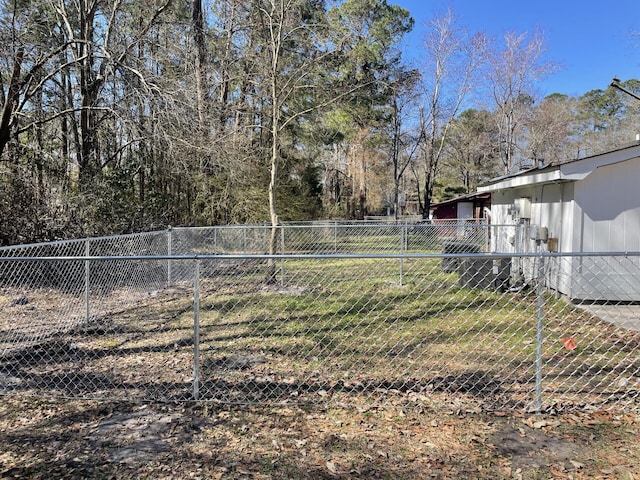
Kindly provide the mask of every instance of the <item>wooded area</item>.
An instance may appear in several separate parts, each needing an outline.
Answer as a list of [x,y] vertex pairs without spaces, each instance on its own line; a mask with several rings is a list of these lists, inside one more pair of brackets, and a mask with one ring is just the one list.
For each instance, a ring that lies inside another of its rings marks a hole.
[[[219,0],[214,2],[161,0],[0,0],[0,245],[163,228],[168,225],[208,225],[336,218],[360,219],[369,214],[428,213],[431,202],[474,190],[479,182],[528,166],[563,162],[632,143],[638,130],[640,102],[607,85],[578,97],[557,93],[543,98],[535,89],[538,81],[558,68],[543,57],[544,40],[541,34],[507,33],[503,39],[491,39],[481,32],[468,32],[449,10],[429,22],[422,66],[409,65],[402,57],[402,38],[415,24],[409,12],[384,0]],[[621,83],[627,90],[640,92],[640,81],[631,79]]]

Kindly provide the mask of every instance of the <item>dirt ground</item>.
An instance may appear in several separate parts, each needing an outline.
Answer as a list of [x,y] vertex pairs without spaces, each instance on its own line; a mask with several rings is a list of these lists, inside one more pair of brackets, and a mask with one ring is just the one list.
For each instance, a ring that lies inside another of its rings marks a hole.
[[420,479],[436,478],[523,479],[640,479],[640,416],[636,414],[603,412],[532,415],[511,411],[487,413],[462,409],[380,408],[263,407],[227,406],[208,404],[126,403],[68,400],[41,400],[35,397],[7,395],[0,398],[0,477],[47,479],[75,478],[106,479]]

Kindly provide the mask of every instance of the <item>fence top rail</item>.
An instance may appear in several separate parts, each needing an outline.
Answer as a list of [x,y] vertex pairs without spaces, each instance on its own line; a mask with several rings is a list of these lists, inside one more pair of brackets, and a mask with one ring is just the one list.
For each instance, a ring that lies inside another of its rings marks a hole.
[[68,239],[45,242],[22,244],[3,246],[0,247],[0,252],[14,250],[38,248],[50,246],[57,246],[75,244],[81,244],[87,242],[87,241],[92,242],[140,237],[146,237],[155,235],[164,234],[167,230],[162,230],[156,231],[131,233],[106,236],[89,237],[74,239]]
[[520,253],[498,252],[476,253],[412,253],[390,254],[385,253],[369,254],[359,253],[347,254],[340,253],[328,254],[190,254],[168,255],[140,255],[70,256],[40,256],[0,257],[0,263],[7,262],[63,261],[146,261],[191,260],[237,260],[248,259],[271,260],[300,259],[409,259],[432,258],[474,258],[478,259],[527,258],[598,257],[640,257],[640,251],[633,251],[629,252],[546,252]]
[[170,231],[175,232],[192,231],[194,232],[212,230],[222,230],[226,229],[230,230],[247,229],[261,229],[270,228],[273,226],[269,223],[257,223],[255,224],[241,224],[233,225],[235,224],[221,225],[206,226],[194,227],[174,227],[170,226],[167,230],[161,231],[163,232]]
[[[267,223],[247,224],[192,227],[175,227],[169,226],[167,229],[133,233],[70,239],[64,239],[45,242],[0,246],[0,252],[55,246],[78,244],[86,242],[94,242],[141,237],[146,237],[174,232],[218,230],[265,229],[273,228],[271,224]],[[348,221],[302,222],[291,223],[285,222],[276,228],[293,229],[300,229],[336,227],[345,229],[350,228],[395,227],[414,227],[418,226],[425,227],[430,226],[439,227],[456,226],[509,227],[517,226],[513,224],[491,224],[483,219],[455,219],[432,222],[413,221],[403,219],[397,222],[372,221]]]
[[[347,229],[348,228],[364,228],[369,229],[378,227],[387,229],[391,227],[414,227],[418,226],[423,227],[458,226],[481,226],[485,227],[490,225],[487,221],[482,221],[458,219],[459,220],[452,220],[432,222],[399,222],[395,223],[387,222],[378,222],[344,223],[334,222],[306,224],[285,224],[278,226],[287,229],[305,229],[334,227]],[[505,226],[514,226],[510,224]],[[498,227],[503,225],[494,225]]]
[[[374,220],[352,222],[342,221],[306,222],[284,222],[276,226],[276,228],[293,229],[325,228],[330,227],[348,228],[397,227],[408,226],[406,227],[423,226],[441,226],[460,225],[469,226],[473,225],[498,227],[507,226],[516,226],[516,224],[491,224],[484,219],[460,219],[440,220],[432,222],[412,221],[403,218],[401,221],[395,222],[373,221]],[[257,224],[221,225],[213,226],[191,227],[169,227],[173,232],[191,231],[221,230],[256,229],[269,229],[274,227],[269,223],[259,223]]]

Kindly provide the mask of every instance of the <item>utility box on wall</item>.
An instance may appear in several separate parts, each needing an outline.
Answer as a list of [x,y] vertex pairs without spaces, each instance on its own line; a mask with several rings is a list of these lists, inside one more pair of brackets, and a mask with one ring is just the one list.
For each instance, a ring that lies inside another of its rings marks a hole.
[[543,227],[536,225],[530,225],[529,230],[529,235],[531,240],[547,242],[548,238],[548,227]]
[[515,199],[515,203],[518,213],[520,219],[531,219],[531,200],[526,197],[522,197]]

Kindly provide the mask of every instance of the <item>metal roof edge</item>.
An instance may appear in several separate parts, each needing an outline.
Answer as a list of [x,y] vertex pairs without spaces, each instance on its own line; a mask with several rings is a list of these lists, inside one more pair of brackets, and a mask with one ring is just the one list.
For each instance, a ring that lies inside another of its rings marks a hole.
[[478,186],[477,191],[481,193],[495,191],[510,188],[514,188],[544,183],[556,182],[565,180],[562,176],[561,172],[559,168],[555,168],[546,172],[545,169],[524,172],[519,175],[504,178],[494,183]]
[[436,207],[467,200],[472,200],[483,196],[486,193],[477,191],[475,192],[451,198],[447,200],[432,203],[430,207]]
[[582,180],[597,168],[630,160],[640,157],[640,141],[629,146],[560,164],[536,169],[532,169],[496,178],[483,185],[478,186],[477,191],[481,193],[545,183]]

